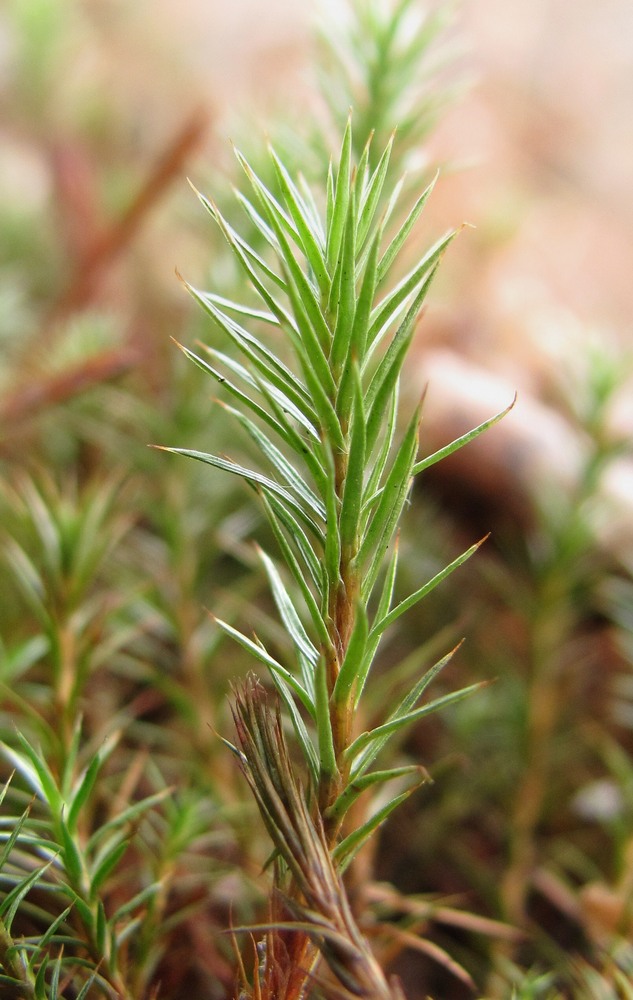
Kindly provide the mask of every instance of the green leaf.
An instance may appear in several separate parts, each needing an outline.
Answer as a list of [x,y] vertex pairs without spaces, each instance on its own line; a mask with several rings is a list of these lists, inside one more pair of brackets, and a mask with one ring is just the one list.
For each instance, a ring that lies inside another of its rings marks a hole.
[[355,271],[356,249],[355,245],[356,227],[356,205],[354,192],[352,188],[349,199],[347,216],[343,235],[342,248],[331,293],[337,297],[334,303],[331,298],[328,308],[329,314],[337,317],[332,341],[329,361],[336,383],[340,382],[341,373],[350,361],[350,350],[356,303],[356,276]]
[[320,500],[309,487],[301,475],[282,453],[258,427],[247,417],[238,410],[231,407],[226,408],[242,425],[283,480],[312,511],[321,520],[325,520],[325,508]]
[[[380,201],[387,175],[394,141],[393,133],[388,144],[381,156],[369,182],[364,188],[360,202],[358,217],[357,245],[361,250],[370,232],[373,220]],[[380,235],[381,226],[377,231]]]
[[279,304],[266,287],[253,267],[254,262],[263,274],[285,291],[286,283],[282,277],[270,268],[260,256],[239,236],[222,215],[217,206],[194,188],[196,195],[215,221],[228,242],[231,249],[255,289],[282,325],[291,324],[291,318]]
[[[178,344],[185,355],[204,371],[213,376],[222,386],[229,393],[264,422],[290,443],[291,439],[284,424],[274,419],[269,412],[235,385],[213,366],[188,349]],[[306,419],[304,415],[300,414],[301,421],[306,421],[306,428],[318,441],[318,435],[315,429]],[[254,379],[250,379],[251,384],[256,384]]]
[[[0,872],[4,870],[7,861],[15,845],[19,838],[29,815],[30,810],[27,808],[21,816],[12,824],[12,828],[10,828],[8,837],[0,855]],[[8,786],[5,785],[3,792],[3,798]]]
[[[397,535],[385,575],[376,613],[376,619],[384,616],[390,608],[397,571],[399,548]],[[363,691],[380,642],[381,634],[372,629],[366,639],[364,656],[358,667],[357,676],[355,704],[358,704]]]
[[[377,745],[382,749],[384,739],[402,731],[415,722],[419,721],[428,715],[441,710],[464,699],[483,687],[487,686],[488,681],[481,681],[438,698],[404,715],[391,719],[387,722],[377,727],[370,733],[363,734],[349,747],[349,756],[353,758],[361,750],[372,747],[372,759],[378,751]],[[366,764],[364,760],[362,769],[354,767],[354,777],[365,770]]]
[[467,561],[479,548],[490,535],[486,535],[435,575],[432,579],[402,601],[392,610],[382,618],[376,622],[372,629],[372,634],[380,635],[404,613],[425,597],[453,572]]
[[320,774],[322,780],[330,781],[337,772],[336,754],[334,746],[332,727],[330,716],[325,657],[321,655],[315,673],[315,717],[318,738]]
[[289,277],[285,288],[292,303],[298,325],[302,332],[314,367],[330,396],[330,385],[332,378],[327,362],[326,352],[329,347],[330,333],[320,308],[314,289],[298,262],[286,238],[286,232],[290,232],[297,245],[301,245],[300,237],[289,219],[260,179],[255,174],[241,155],[236,153],[258,195],[261,204],[277,237],[281,261]]
[[137,822],[140,817],[158,805],[172,793],[172,789],[168,787],[150,795],[139,801],[132,804],[110,819],[100,825],[89,838],[85,854],[89,855],[106,836],[130,823]]
[[189,457],[205,463],[238,476],[250,483],[263,487],[281,499],[288,508],[298,516],[301,521],[309,527],[319,541],[323,544],[323,533],[316,523],[287,490],[274,481],[257,472],[245,468],[227,459],[194,450],[161,446],[153,446],[160,450]]
[[342,551],[346,559],[353,557],[356,553],[360,538],[360,519],[363,496],[363,484],[366,465],[366,422],[360,378],[357,365],[353,363],[355,374],[355,401],[353,409],[349,451],[340,512],[340,538]]
[[336,846],[333,852],[333,859],[336,863],[339,870],[344,871],[353,858],[367,841],[399,805],[405,801],[422,782],[421,781],[394,798],[369,818],[362,826],[355,830]]
[[302,668],[301,672],[304,685],[309,694],[313,697],[312,687],[315,667],[317,663],[319,654],[316,648],[308,636],[302,623],[292,600],[274,564],[264,551],[258,547],[258,553],[264,565],[278,610],[287,632],[296,648]]
[[[291,218],[252,168],[244,156],[238,149],[234,148],[235,155],[253,188],[262,207],[270,221],[274,220],[275,230],[279,229],[289,234],[295,241],[297,246],[301,246],[299,233]],[[244,196],[237,190],[236,195],[245,201]]]
[[[263,490],[262,497],[271,526],[279,543],[287,563],[292,570],[298,582],[302,580],[308,593],[310,593],[309,586],[302,570],[299,568],[288,542],[281,529],[282,525],[290,536],[307,569],[320,597],[325,593],[326,585],[323,563],[318,558],[299,522],[277,499],[275,495]],[[319,621],[315,619],[315,625],[320,632]],[[310,599],[306,598],[307,602],[310,608]]]
[[324,449],[324,457],[327,463],[327,478],[325,498],[326,506],[325,566],[327,579],[330,584],[339,579],[341,554],[341,545],[339,527],[339,502],[335,489],[336,475],[333,456],[330,451]]
[[11,649],[4,649],[0,644],[0,676],[3,684],[10,684],[24,674],[34,665],[42,660],[50,650],[50,642],[47,636],[41,635],[35,635],[23,641],[18,642],[12,645]]
[[377,283],[377,263],[382,232],[379,228],[371,244],[356,307],[352,336],[352,344],[359,364],[362,368],[364,362],[371,314]]
[[63,818],[61,818],[58,824],[58,828],[60,837],[62,850],[61,855],[65,871],[72,886],[79,890],[83,885],[84,868],[83,859],[79,848],[72,836]]
[[347,212],[350,192],[352,141],[352,130],[350,117],[344,134],[340,157],[336,183],[334,187],[330,213],[328,218],[326,256],[329,272],[333,272],[339,257]]
[[136,910],[141,908],[150,900],[159,893],[163,885],[162,880],[158,880],[147,886],[134,896],[121,905],[111,916],[109,922],[110,926],[114,928],[125,917]]
[[326,812],[327,818],[338,820],[342,819],[352,805],[363,792],[377,784],[383,784],[398,778],[415,775],[417,779],[412,788],[418,788],[422,784],[430,782],[431,778],[422,766],[414,764],[379,771],[371,772],[351,781],[334,803]]
[[415,324],[437,269],[437,263],[428,273],[405,316],[394,335],[372,378],[366,393],[365,404],[368,415],[368,426],[367,430],[368,450],[371,452],[378,437],[388,400],[397,383],[415,331]]
[[507,407],[496,414],[473,429],[467,432],[437,451],[416,463],[413,469],[413,475],[416,476],[421,472],[468,444],[481,434],[498,422],[511,411],[516,402],[517,395]]
[[16,730],[16,737],[24,751],[24,756],[4,743],[1,747],[2,751],[7,758],[40,798],[47,803],[54,817],[59,815],[63,805],[63,800],[54,778],[47,766],[42,753],[34,748],[20,732]]
[[0,903],[0,918],[4,924],[7,933],[10,933],[13,921],[23,900],[33,886],[37,884],[53,862],[49,862],[34,870],[14,887],[11,891],[6,894]]
[[[374,739],[375,729],[370,733],[366,732],[358,737],[345,753],[352,762],[352,774],[355,779],[364,772],[384,746],[392,734],[392,730],[388,730],[385,734]],[[428,687],[450,661],[459,647],[460,643],[428,669],[418,681],[408,692],[388,718],[387,723],[403,718],[410,713]]]
[[417,200],[404,222],[399,226],[396,234],[385,251],[380,261],[377,280],[379,284],[384,280],[394,261],[400,252],[425,206],[436,184],[439,174],[439,170],[430,183]]
[[110,874],[114,870],[125,853],[129,845],[129,839],[124,839],[111,849],[106,855],[101,858],[98,866],[91,872],[90,879],[90,895],[93,900],[97,898],[100,889]]
[[[268,404],[276,403],[283,411],[282,417],[276,409],[274,414],[275,420],[257,404],[257,411],[254,406],[249,407],[292,446],[298,437],[290,433],[290,425],[286,417],[286,413],[295,419],[315,440],[319,441],[319,436],[311,419],[280,388],[262,378],[255,372],[251,372],[235,359],[209,346],[204,346],[204,350],[212,357],[220,362],[234,374],[261,395]],[[223,376],[219,376],[210,365],[206,365],[207,369],[222,381],[226,382]],[[225,387],[235,395],[235,390],[228,381]],[[310,413],[317,421],[317,415],[310,409]],[[249,405],[249,398],[245,397],[246,405]],[[207,363],[202,362],[201,368]],[[196,360],[194,355],[191,360]]]
[[283,164],[271,146],[270,153],[274,165],[277,178],[300,240],[300,246],[309,263],[319,287],[322,296],[325,300],[329,292],[330,282],[324,258],[323,233],[311,222],[312,214],[305,204],[301,195],[295,186]]
[[76,1000],[88,1000],[88,996],[91,989],[97,978],[96,973],[94,973],[83,985],[80,991],[77,995]]
[[214,616],[214,620],[219,627],[253,655],[258,660],[266,665],[273,675],[278,675],[283,678],[313,718],[315,717],[315,707],[309,694],[293,675],[267,652],[261,644],[254,642],[225,622]]
[[108,924],[104,906],[102,900],[98,899],[96,902],[96,919],[94,922],[94,929],[96,944],[99,954],[107,958],[110,954],[110,950],[108,938]]
[[75,833],[80,813],[94,787],[98,774],[104,761],[114,748],[117,740],[112,738],[102,745],[98,752],[93,756],[89,765],[85,770],[70,798],[66,824],[71,835]]
[[[316,416],[311,408],[307,391],[301,382],[269,348],[226,314],[217,304],[213,295],[200,291],[185,283],[189,292],[264,377],[286,394],[313,424]],[[265,320],[278,328],[278,323],[275,317],[271,315]],[[260,316],[268,314],[255,313],[254,318],[261,322]]]
[[388,475],[375,511],[368,527],[358,555],[357,563],[359,567],[366,567],[362,588],[363,600],[368,601],[390,540],[403,508],[410,486],[411,473],[417,450],[420,410],[418,406],[413,416]]
[[216,206],[197,191],[198,196],[203,204],[211,214],[227,241],[232,251],[256,292],[285,330],[290,331],[294,324],[290,315],[272,294],[258,274],[252,262],[254,262],[264,275],[274,282],[286,293],[287,285],[286,281],[270,268],[265,263],[253,249],[249,247],[233,229]]
[[410,294],[414,293],[429,271],[439,260],[459,231],[455,230],[450,232],[440,239],[429,249],[422,259],[381,301],[372,311],[371,324],[368,336],[369,343],[373,348],[379,343],[395,318],[404,307]]
[[361,604],[357,604],[355,620],[346,653],[334,686],[332,697],[334,704],[340,706],[349,705],[357,693],[360,671],[365,655],[368,636],[368,624],[366,608]]
[[399,383],[397,381],[390,398],[387,402],[387,412],[384,426],[380,433],[381,443],[377,456],[372,460],[371,471],[364,490],[363,514],[364,525],[368,523],[372,510],[382,491],[379,487],[384,475],[397,429],[398,418]]

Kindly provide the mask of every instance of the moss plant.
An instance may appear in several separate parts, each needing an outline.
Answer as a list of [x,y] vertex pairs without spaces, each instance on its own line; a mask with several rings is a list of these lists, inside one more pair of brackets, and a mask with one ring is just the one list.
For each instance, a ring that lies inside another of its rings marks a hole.
[[[398,995],[398,988],[383,977],[353,921],[341,879],[362,846],[399,803],[426,779],[420,766],[384,767],[380,755],[387,744],[414,722],[467,696],[478,684],[428,699],[426,691],[455,652],[450,651],[420,676],[370,724],[363,711],[365,686],[390,685],[391,662],[379,680],[371,675],[381,642],[394,624],[476,551],[478,542],[406,598],[394,600],[398,557],[397,531],[414,477],[485,430],[501,413],[427,458],[418,458],[420,405],[413,407],[400,431],[399,382],[421,309],[443,253],[456,234],[451,232],[436,242],[398,282],[389,282],[401,251],[433,188],[432,182],[388,238],[384,203],[391,142],[370,167],[370,143],[355,163],[352,124],[348,122],[336,167],[330,167],[325,186],[323,215],[317,206],[320,193],[307,190],[271,149],[278,191],[271,191],[238,152],[251,192],[238,198],[268,247],[266,259],[248,244],[206,196],[199,197],[223,233],[259,304],[228,301],[211,292],[189,289],[235,347],[236,358],[209,347],[198,353],[182,350],[218,384],[225,397],[223,405],[260,453],[261,468],[250,469],[230,458],[182,448],[167,448],[242,478],[260,497],[286,568],[260,549],[260,556],[289,641],[287,657],[221,620],[216,624],[267,668],[277,693],[274,699],[251,679],[237,689],[233,706],[239,744],[234,747],[275,847],[270,929],[250,990],[254,996],[303,997],[323,955],[342,989],[361,996]],[[288,750],[279,705],[293,732],[302,760],[296,765]],[[378,805],[382,787],[392,781],[395,790],[387,804]]]

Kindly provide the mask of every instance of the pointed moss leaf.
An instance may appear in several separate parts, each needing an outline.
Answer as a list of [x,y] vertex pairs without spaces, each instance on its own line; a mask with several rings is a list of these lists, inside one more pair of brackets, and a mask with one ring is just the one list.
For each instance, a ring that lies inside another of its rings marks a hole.
[[33,747],[18,730],[16,736],[24,752],[23,755],[5,744],[1,744],[2,752],[16,770],[23,777],[40,799],[47,803],[53,815],[58,816],[63,805],[63,800],[54,778],[45,761],[42,753]]
[[247,247],[216,208],[202,198],[204,204],[206,204],[226,239],[231,249],[256,292],[284,328],[289,331],[293,326],[293,322],[288,312],[284,309],[259,276],[252,263],[253,259],[267,277],[274,281],[285,291],[287,287],[285,280],[279,276],[266,265],[251,248]]
[[309,487],[303,478],[281,452],[259,428],[247,417],[239,411],[228,406],[228,411],[240,422],[287,485],[312,511],[321,520],[325,520],[325,508],[319,499]]
[[388,171],[395,136],[392,135],[364,191],[359,207],[357,241],[359,248],[363,246],[371,230],[372,223],[381,198]]
[[411,305],[393,337],[372,378],[366,393],[365,403],[368,414],[368,446],[372,449],[377,438],[389,397],[395,386],[399,377],[415,331],[415,327],[420,311],[438,267],[437,262],[425,277]]
[[[287,558],[288,542],[280,532],[282,526],[286,529],[305,565],[320,597],[325,593],[326,585],[323,563],[319,559],[299,522],[278,500],[274,494],[264,490],[263,495],[271,525],[281,546],[289,566],[293,566],[292,557]],[[301,577],[305,579],[301,571]]]
[[330,781],[337,772],[336,756],[330,715],[326,671],[325,657],[321,656],[317,665],[315,676],[315,703],[316,713],[315,718],[318,738],[320,773],[321,780]]
[[20,817],[13,821],[6,841],[0,854],[0,873],[4,868],[6,863],[16,843],[20,837],[24,826],[29,815],[28,808]]
[[327,819],[341,820],[352,805],[363,792],[376,785],[383,784],[396,779],[411,776],[415,778],[414,788],[432,780],[424,768],[419,765],[411,764],[384,770],[371,772],[351,781],[335,802],[326,812]]
[[193,450],[160,446],[154,446],[169,453],[184,455],[236,475],[250,483],[260,485],[276,495],[298,516],[300,520],[310,528],[319,540],[323,539],[322,531],[311,517],[287,490],[274,481],[257,472],[245,468],[227,459]]
[[346,559],[352,558],[356,553],[360,537],[360,520],[363,496],[363,483],[366,466],[366,422],[360,377],[356,364],[354,362],[355,378],[355,399],[352,416],[349,451],[340,512],[340,536],[342,550]]
[[344,871],[353,858],[367,841],[388,818],[395,809],[406,800],[418,786],[420,782],[398,795],[380,809],[367,821],[360,827],[347,836],[342,842],[337,845],[333,852],[333,858],[339,870]]
[[[402,732],[405,728],[427,716],[443,709],[462,700],[483,687],[487,686],[488,681],[481,681],[438,698],[403,715],[395,718],[377,727],[370,733],[362,734],[349,749],[350,757],[369,747],[373,750],[378,743],[382,749],[384,737],[388,738],[397,733]],[[354,776],[362,771],[354,766],[353,771]]]
[[311,715],[314,717],[315,708],[311,698],[308,693],[294,676],[267,652],[264,647],[250,639],[227,623],[215,617],[215,622],[226,634],[230,636],[270,670],[273,675],[277,674],[282,677]]
[[377,263],[382,230],[378,230],[371,244],[357,301],[352,334],[352,345],[361,369],[364,365],[371,311],[375,296],[377,281]]
[[210,347],[205,345],[204,350],[213,357],[222,361],[227,367],[261,395],[271,409],[272,414],[239,390],[214,368],[200,359],[186,348],[182,348],[189,357],[216,377],[226,389],[279,434],[294,449],[301,452],[306,451],[306,447],[291,426],[288,417],[295,419],[316,442],[321,440],[316,429],[317,415],[310,409],[307,416],[301,406],[296,406],[292,399],[281,389],[251,372],[233,359]]
[[94,900],[97,896],[100,889],[110,875],[115,869],[128,848],[129,840],[124,840],[117,845],[107,854],[102,858],[98,867],[91,873],[90,882],[90,894]]
[[[381,633],[372,628],[365,641],[364,655],[358,666],[355,691],[355,703],[357,706],[362,694],[380,642]],[[376,618],[383,617],[390,609],[397,571],[399,548],[397,535],[387,567],[376,612]]]
[[405,306],[410,295],[414,293],[429,271],[439,260],[459,231],[455,230],[450,232],[440,239],[431,247],[416,266],[390,291],[372,311],[371,322],[368,338],[369,344],[375,347],[380,341],[394,320]]
[[40,948],[46,947],[53,939],[59,929],[64,923],[72,910],[72,905],[69,905],[51,921],[38,941]]
[[311,409],[306,389],[294,373],[264,344],[224,312],[213,300],[212,296],[200,292],[191,286],[186,285],[191,294],[207,313],[220,327],[240,350],[266,378],[288,395],[303,413],[309,416]]
[[423,674],[423,675],[406,694],[395,711],[390,715],[389,719],[405,715],[418,702],[424,692],[430,685],[450,661],[460,648],[464,640],[462,640]]
[[393,391],[387,402],[387,412],[383,427],[380,432],[380,447],[378,453],[371,463],[371,471],[365,486],[363,506],[363,514],[364,524],[368,523],[373,509],[382,491],[379,487],[379,483],[382,482],[387,466],[397,427],[398,421],[399,381],[396,381]]
[[111,927],[114,927],[125,917],[136,910],[141,908],[150,900],[159,893],[163,885],[162,881],[159,880],[150,884],[124,903],[111,915],[109,923]]
[[4,684],[9,684],[22,675],[46,656],[50,648],[50,641],[45,635],[36,635],[12,645],[11,649],[1,649],[0,670],[0,678]]
[[329,464],[325,496],[326,508],[325,562],[326,575],[329,581],[337,581],[340,572],[341,546],[339,526],[339,504],[335,486],[335,474],[333,458],[330,452],[326,451],[324,455]]
[[114,831],[128,824],[135,822],[143,815],[161,803],[172,794],[172,788],[164,788],[129,806],[98,827],[88,840],[86,852],[89,855],[103,839]]
[[359,679],[360,669],[364,660],[368,635],[368,627],[367,614],[365,608],[362,604],[357,604],[355,622],[345,656],[335,683],[332,697],[335,704],[340,705],[347,705],[354,699]]
[[[258,309],[246,303],[241,303],[207,290],[200,290],[191,285],[185,280],[181,278],[186,289],[205,307],[211,305],[218,309],[225,315],[227,311],[274,327],[279,328],[279,322],[276,316],[271,312]],[[265,345],[260,345],[266,350]]]
[[429,456],[421,460],[414,465],[413,471],[413,475],[417,475],[421,472],[468,444],[477,437],[498,422],[510,412],[516,403],[516,394],[511,403],[505,408],[487,420]]
[[83,885],[84,868],[83,859],[80,851],[63,818],[62,818],[59,824],[59,830],[61,842],[63,864],[71,885],[77,887]]
[[15,578],[28,604],[40,623],[46,625],[49,620],[49,612],[46,606],[44,583],[33,562],[13,538],[9,538],[4,541],[3,547],[5,556],[10,563],[12,574]]
[[440,571],[428,582],[402,601],[391,611],[374,625],[372,631],[380,634],[402,615],[430,593],[453,572],[467,561],[478,549],[488,537],[487,535],[473,545]]
[[[387,722],[403,717],[411,711],[422,696],[424,692],[454,656],[461,642],[431,666],[411,688],[393,711],[389,714]],[[373,738],[374,732],[361,734],[355,742],[348,749],[347,754],[353,762],[352,771],[355,778],[364,772],[387,742],[391,735],[391,731],[376,739]],[[377,642],[379,638],[375,637],[372,641]],[[371,664],[366,664],[366,671]]]
[[279,243],[273,230],[269,227],[250,201],[242,192],[234,187],[234,195],[245,211],[258,233],[260,233],[269,244],[278,256],[279,253]]
[[70,798],[68,813],[66,821],[68,829],[73,835],[76,830],[79,816],[93,789],[99,772],[104,762],[116,745],[116,739],[111,739],[102,745],[98,753],[93,756],[90,763],[81,776],[77,785]]
[[0,919],[3,923],[7,933],[10,933],[13,921],[19,909],[22,902],[32,887],[36,885],[53,862],[49,862],[38,868],[33,871],[15,886],[11,891],[6,894],[0,903]]
[[328,219],[327,245],[326,252],[328,267],[331,273],[338,259],[342,240],[350,192],[352,141],[352,133],[351,120],[349,120],[344,134],[335,186],[334,186],[330,217]]
[[399,519],[409,491],[411,472],[417,450],[420,412],[418,407],[415,412],[396,455],[384,485],[383,491],[368,527],[358,557],[358,565],[362,567],[367,566],[362,587],[363,599],[367,601],[371,593],[391,538]]
[[314,337],[311,347],[314,364],[329,374],[324,354],[322,367],[317,346],[322,352],[329,343],[329,332],[321,311],[315,290],[299,264],[288,242],[286,232],[290,233],[296,243],[300,246],[300,239],[291,221],[262,183],[249,168],[249,176],[257,191],[279,244],[279,255],[290,280],[286,284],[286,290],[293,304],[297,318],[299,313],[298,304],[300,302],[310,323],[310,332]]
[[336,290],[336,303],[330,302],[329,313],[336,316],[336,321],[330,353],[330,362],[337,384],[345,364],[349,362],[350,349],[356,302],[356,274],[355,270],[356,252],[355,240],[356,234],[356,205],[354,192],[352,188],[349,199],[347,216],[343,234],[342,247],[335,280]]
[[[305,569],[300,565],[276,515],[273,505],[265,494],[262,498],[270,523],[287,565],[291,572],[300,590],[318,636],[321,646],[326,650],[330,648],[331,643],[325,622],[322,616],[305,574]],[[319,588],[320,596],[325,589],[319,585],[318,579],[313,579]],[[304,534],[304,540],[307,541]]]
[[[204,371],[211,375],[222,385],[223,389],[235,398],[243,405],[280,434],[284,437],[284,428],[278,422],[273,420],[267,410],[241,390],[218,370],[186,347],[178,345],[185,355]],[[311,426],[311,431],[318,440],[317,432]],[[249,379],[249,384],[257,385],[254,379]],[[306,419],[301,413],[301,420]]]
[[382,282],[409,236],[414,226],[425,206],[436,184],[439,174],[439,170],[430,183],[417,200],[404,222],[398,229],[397,233],[383,254],[378,269],[378,283]]
[[237,159],[249,180],[263,209],[268,216],[270,221],[276,223],[275,229],[279,226],[292,236],[299,246],[299,235],[293,221],[274,196],[250,165],[243,154],[238,149],[234,150]]
[[97,978],[96,974],[93,974],[83,985],[77,996],[76,1000],[87,1000],[90,992]]
[[331,158],[328,165],[328,170],[326,184],[326,227],[328,234],[331,228],[332,219],[334,208],[335,193],[334,170],[332,160]]
[[[315,667],[318,660],[318,651],[308,636],[297,612],[292,599],[287,590],[275,565],[262,549],[257,549],[264,565],[277,607],[287,632],[298,652],[311,668]],[[303,670],[302,671],[304,685],[310,694],[313,678],[313,669]]]
[[253,286],[276,316],[280,319],[282,315],[289,319],[281,309],[281,316],[272,304],[278,305],[259,277],[253,267],[253,263],[270,279],[285,291],[286,285],[285,280],[268,266],[256,251],[252,248],[239,236],[222,215],[216,205],[199,192],[195,192],[199,199],[218,225],[238,261],[251,280]]
[[290,177],[285,167],[271,146],[270,153],[275,169],[278,181],[299,236],[301,248],[307,259],[313,272],[323,298],[328,296],[330,281],[325,262],[323,235],[319,227],[314,224],[313,214],[305,204],[302,197]]

